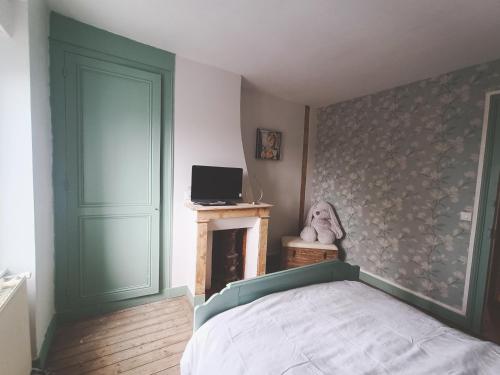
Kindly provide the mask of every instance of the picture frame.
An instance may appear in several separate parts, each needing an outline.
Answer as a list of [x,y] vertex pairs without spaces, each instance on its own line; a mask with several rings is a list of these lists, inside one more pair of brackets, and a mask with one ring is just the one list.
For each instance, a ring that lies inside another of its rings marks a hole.
[[257,128],[256,139],[256,151],[255,155],[257,159],[266,160],[281,160],[281,154],[282,132],[274,130],[259,128]]

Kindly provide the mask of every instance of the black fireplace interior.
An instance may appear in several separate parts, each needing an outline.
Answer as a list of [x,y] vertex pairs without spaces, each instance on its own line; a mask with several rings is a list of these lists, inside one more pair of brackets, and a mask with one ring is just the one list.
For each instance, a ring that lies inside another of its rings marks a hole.
[[229,230],[213,231],[212,256],[211,288],[206,291],[206,298],[213,294],[218,292],[225,287],[227,283],[243,279],[244,263],[244,253],[246,229],[233,229]]

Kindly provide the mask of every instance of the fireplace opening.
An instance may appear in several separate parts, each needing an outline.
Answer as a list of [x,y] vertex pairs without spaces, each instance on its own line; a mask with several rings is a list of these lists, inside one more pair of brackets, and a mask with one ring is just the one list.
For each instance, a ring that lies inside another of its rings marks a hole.
[[246,229],[240,228],[241,229],[219,230],[213,232],[212,241],[211,272],[210,283],[207,283],[207,289],[205,293],[207,299],[213,294],[218,292],[225,287],[227,283],[243,279],[244,273],[244,262],[246,235]]

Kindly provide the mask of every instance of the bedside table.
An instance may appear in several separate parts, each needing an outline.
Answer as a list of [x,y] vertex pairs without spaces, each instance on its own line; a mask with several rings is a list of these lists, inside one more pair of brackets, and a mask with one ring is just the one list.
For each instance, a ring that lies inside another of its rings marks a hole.
[[333,244],[325,245],[318,242],[311,243],[303,241],[300,237],[286,236],[282,238],[281,263],[282,269],[288,269],[313,264],[328,260],[334,260],[338,259],[338,250],[337,246]]

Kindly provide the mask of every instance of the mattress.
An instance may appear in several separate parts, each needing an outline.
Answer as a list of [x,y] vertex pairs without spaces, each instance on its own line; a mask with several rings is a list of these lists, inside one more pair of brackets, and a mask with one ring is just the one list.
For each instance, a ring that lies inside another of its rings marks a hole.
[[289,375],[352,374],[500,374],[500,347],[488,342],[479,340],[447,326],[420,311],[360,282],[348,281],[337,281],[290,290],[266,296],[253,302],[224,312],[214,317],[197,330],[189,342],[181,360],[181,375],[285,374]]

